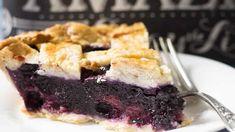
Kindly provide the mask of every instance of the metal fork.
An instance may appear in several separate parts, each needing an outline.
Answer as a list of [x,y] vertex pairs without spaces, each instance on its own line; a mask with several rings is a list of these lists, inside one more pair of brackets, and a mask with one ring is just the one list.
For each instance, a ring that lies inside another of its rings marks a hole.
[[[210,105],[218,114],[224,123],[226,128],[230,131],[235,131],[235,114],[227,108],[214,98],[207,94],[202,92],[199,90],[197,88],[190,79],[186,73],[177,55],[172,43],[170,39],[168,37],[165,41],[162,37],[159,37],[159,43],[162,50],[164,56],[167,61],[168,65],[172,71],[173,76],[174,80],[176,86],[183,89],[183,92],[179,94],[181,95],[179,96],[185,97],[194,96],[198,97]],[[158,50],[158,44],[154,37],[152,40],[154,49]]]

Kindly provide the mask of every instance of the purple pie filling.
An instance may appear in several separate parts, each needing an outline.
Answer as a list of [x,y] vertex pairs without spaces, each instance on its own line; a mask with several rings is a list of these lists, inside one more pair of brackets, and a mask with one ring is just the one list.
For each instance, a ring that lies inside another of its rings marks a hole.
[[97,51],[103,50],[107,50],[111,47],[103,47],[105,46],[99,47],[92,46],[86,45],[88,46],[84,46],[82,50],[83,50],[83,52]]
[[141,126],[151,124],[155,130],[167,130],[175,128],[182,122],[183,115],[182,113],[184,100],[176,95],[178,93],[177,88],[171,85],[161,86],[160,88],[156,88],[149,90],[135,86],[116,81],[108,81],[108,80],[97,83],[98,76],[104,74],[108,67],[101,68],[101,70],[94,72],[82,69],[82,80],[66,80],[62,78],[38,75],[36,72],[40,66],[32,64],[23,64],[21,67],[13,71],[8,69],[9,73],[15,84],[20,94],[23,98],[27,110],[32,112],[39,111],[43,108],[53,113],[75,113],[109,119],[121,119],[125,118],[128,119],[129,124],[136,124],[137,126]]

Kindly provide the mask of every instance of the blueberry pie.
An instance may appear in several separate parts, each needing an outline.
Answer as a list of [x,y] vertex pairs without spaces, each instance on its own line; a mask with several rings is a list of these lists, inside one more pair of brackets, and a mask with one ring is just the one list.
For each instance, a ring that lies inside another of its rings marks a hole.
[[88,26],[80,23],[72,22],[62,24],[58,24],[41,31],[29,32],[8,38],[0,42],[0,68],[4,71],[15,86],[23,100],[25,107],[23,111],[27,114],[34,117],[42,117],[72,123],[84,123],[92,121],[105,126],[108,129],[121,132],[126,131],[130,132],[141,131],[157,131],[168,130],[180,127],[186,124],[187,122],[183,113],[184,101],[182,98],[177,96],[178,90],[173,84],[170,71],[167,66],[161,63],[160,57],[158,52],[149,48],[148,32],[143,23],[136,23],[132,25],[121,24],[121,25],[112,24],[106,25]]

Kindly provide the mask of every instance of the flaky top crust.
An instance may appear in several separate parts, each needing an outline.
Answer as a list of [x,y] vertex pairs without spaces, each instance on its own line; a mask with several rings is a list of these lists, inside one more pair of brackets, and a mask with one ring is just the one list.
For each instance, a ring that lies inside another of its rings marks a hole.
[[[140,75],[141,79],[146,75],[150,81],[139,84],[135,84],[143,87],[143,84],[149,87],[153,87],[157,85],[159,78],[165,78],[164,83],[170,82],[169,72],[165,68],[161,68],[161,64],[160,57],[158,52],[149,48],[149,37],[147,29],[143,23],[135,23],[131,25],[123,24],[119,25],[115,24],[90,26],[81,23],[73,22],[69,22],[64,24],[57,24],[42,31],[27,32],[13,37],[10,37],[0,42],[0,66],[3,70],[7,67],[11,69],[17,69],[21,64],[25,63],[40,64],[41,68],[38,72],[39,74],[60,76],[67,78],[80,79],[81,72],[81,68],[85,68],[91,70],[95,70],[102,66],[111,65],[110,69],[107,73],[107,78],[119,80],[125,82],[125,79],[121,79],[122,75],[129,76],[131,74],[122,74],[118,77],[116,73],[123,72],[129,73],[127,69],[129,68],[135,69],[135,77],[128,79],[134,84],[136,76]],[[87,47],[98,48],[104,48],[108,50],[83,52],[83,49]],[[126,68],[125,70],[120,70],[121,67]]]

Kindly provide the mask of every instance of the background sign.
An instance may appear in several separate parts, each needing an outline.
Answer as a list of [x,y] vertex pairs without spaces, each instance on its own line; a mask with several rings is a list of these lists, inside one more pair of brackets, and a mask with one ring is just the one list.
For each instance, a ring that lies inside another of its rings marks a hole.
[[56,23],[62,23],[66,21],[79,21],[88,24],[113,23],[132,23],[138,21],[143,21],[147,26],[150,32],[150,33],[170,37],[172,38],[176,47],[179,52],[184,52],[203,56],[219,60],[235,67],[235,0],[4,0],[3,3],[4,7],[3,12],[4,23],[3,21],[4,28],[3,31],[4,36],[14,35],[29,30],[38,30],[47,27]]

